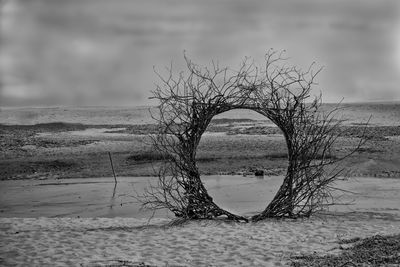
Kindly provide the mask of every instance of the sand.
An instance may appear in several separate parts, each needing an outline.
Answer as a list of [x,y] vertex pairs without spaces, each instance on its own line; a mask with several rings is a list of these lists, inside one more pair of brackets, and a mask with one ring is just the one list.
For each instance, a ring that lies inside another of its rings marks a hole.
[[[340,253],[339,240],[357,237],[367,237],[378,234],[393,234],[400,233],[400,179],[357,178],[339,182],[336,187],[354,192],[344,194],[340,199],[343,205],[332,206],[329,211],[319,214],[309,219],[289,220],[268,220],[257,223],[237,223],[221,221],[194,221],[175,226],[168,226],[172,218],[167,214],[158,214],[149,222],[149,214],[138,212],[136,204],[120,206],[116,205],[113,210],[109,207],[112,188],[111,177],[94,179],[71,179],[56,181],[1,181],[2,202],[7,208],[1,213],[0,217],[0,266],[101,266],[126,263],[144,263],[154,266],[283,266],[290,263],[290,257],[301,254],[324,253]],[[253,177],[210,176],[204,178],[206,186],[217,203],[229,210],[250,215],[273,195],[279,185],[280,177],[260,179]],[[130,192],[129,184],[134,184],[138,189],[149,177],[120,179],[120,187],[116,193],[115,204],[126,200],[126,194]],[[31,208],[36,211],[31,214],[26,210]],[[61,212],[71,211],[66,215]],[[126,218],[131,215],[137,218]]]
[[349,214],[345,216],[325,216],[309,220],[285,221],[273,220],[246,224],[209,221],[193,222],[173,227],[163,227],[167,221],[158,219],[145,228],[146,220],[128,218],[0,218],[1,233],[0,264],[4,266],[84,266],[100,266],[124,261],[141,262],[156,266],[282,266],[290,262],[290,256],[306,253],[337,253],[339,249],[338,241],[345,238],[366,237],[378,234],[391,234],[400,232],[400,219],[385,215],[373,214]]

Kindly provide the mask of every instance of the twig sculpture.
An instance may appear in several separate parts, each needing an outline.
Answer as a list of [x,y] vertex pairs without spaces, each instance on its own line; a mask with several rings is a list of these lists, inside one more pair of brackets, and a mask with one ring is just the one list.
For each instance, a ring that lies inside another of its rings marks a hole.
[[326,113],[320,111],[321,97],[312,98],[310,94],[315,78],[322,69],[314,70],[314,63],[305,71],[295,67],[286,65],[287,59],[279,52],[270,49],[265,57],[264,67],[259,67],[253,62],[246,58],[236,71],[226,68],[221,68],[214,61],[210,68],[201,68],[185,56],[188,73],[181,72],[175,77],[171,66],[166,77],[157,73],[162,83],[154,91],[154,97],[160,101],[158,113],[152,117],[158,122],[158,134],[152,137],[154,148],[165,157],[164,165],[158,171],[158,185],[149,186],[140,198],[144,207],[152,209],[169,209],[178,217],[189,219],[209,219],[221,217],[237,221],[248,221],[248,218],[230,213],[216,205],[201,181],[200,174],[196,164],[196,152],[202,135],[206,130],[212,118],[218,114],[234,109],[249,109],[265,116],[278,126],[284,135],[288,151],[288,167],[282,185],[273,199],[262,212],[252,217],[253,221],[274,217],[288,217],[292,218],[308,216],[323,207],[331,198],[331,185],[342,171],[335,163],[355,152],[363,142],[362,137],[356,148],[346,155],[334,158],[330,157],[331,149],[342,133],[340,126],[342,121],[333,119],[338,108]]

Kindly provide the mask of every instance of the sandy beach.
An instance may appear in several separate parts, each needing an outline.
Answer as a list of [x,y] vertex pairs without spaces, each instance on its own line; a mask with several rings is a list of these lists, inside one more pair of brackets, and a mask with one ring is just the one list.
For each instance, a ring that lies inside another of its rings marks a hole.
[[[165,210],[154,215],[149,211],[143,211],[133,196],[154,180],[154,169],[160,160],[151,148],[148,135],[154,132],[154,124],[142,124],[140,116],[134,118],[138,124],[106,124],[104,118],[97,118],[97,124],[81,124],[73,120],[69,122],[42,122],[40,115],[36,124],[1,124],[0,185],[0,266],[237,266],[289,266],[296,255],[315,255],[338,254],[343,250],[342,240],[400,233],[400,138],[400,128],[392,118],[383,125],[373,122],[367,129],[368,141],[359,153],[343,161],[346,177],[334,186],[345,191],[337,191],[336,205],[308,219],[290,220],[267,220],[257,223],[235,223],[223,221],[193,221],[171,226],[174,217]],[[249,217],[262,210],[272,198],[280,185],[287,165],[285,141],[278,129],[266,121],[232,117],[215,119],[201,140],[197,158],[204,184],[217,204],[233,212]],[[350,123],[350,134],[342,138],[335,150],[336,155],[346,153],[357,143],[360,126]],[[112,156],[119,184],[114,186],[108,151]],[[262,168],[265,172],[264,178],[256,178],[253,172]]]
[[[148,177],[121,179],[115,197],[112,198],[113,185],[110,178],[70,179],[54,181],[1,181],[1,185],[0,244],[0,265],[5,266],[24,266],[28,263],[32,266],[122,266],[129,263],[133,266],[189,266],[287,266],[295,255],[319,253],[324,254],[339,254],[341,250],[340,240],[378,235],[398,234],[400,227],[400,179],[362,178],[342,181],[336,185],[350,193],[338,192],[341,205],[333,206],[326,212],[316,215],[309,219],[289,220],[268,220],[257,223],[236,223],[221,221],[193,221],[174,226],[170,224],[174,218],[166,212],[157,213],[149,222],[151,214],[141,211],[138,203],[129,202],[129,195],[134,194],[129,184],[133,184],[137,188],[146,185]],[[253,177],[212,176],[204,178],[205,184],[217,203],[229,210],[245,215],[250,215],[260,209],[273,195],[282,177],[276,177],[261,179]]]
[[146,220],[130,218],[1,218],[1,262],[1,266],[56,266],[113,266],[118,263],[120,267],[124,261],[137,264],[144,263],[153,266],[283,266],[290,262],[290,257],[294,255],[320,253],[336,253],[340,252],[339,240],[360,237],[366,237],[378,234],[392,234],[399,233],[400,225],[400,218],[377,213],[354,213],[341,216],[322,216],[307,220],[283,221],[272,220],[247,224],[208,221],[192,222],[172,227],[165,226],[166,220],[153,220],[149,226]]
[[50,267],[57,266],[98,267],[357,267],[400,267],[400,0],[321,1],[317,0],[207,0],[0,0],[0,267]]

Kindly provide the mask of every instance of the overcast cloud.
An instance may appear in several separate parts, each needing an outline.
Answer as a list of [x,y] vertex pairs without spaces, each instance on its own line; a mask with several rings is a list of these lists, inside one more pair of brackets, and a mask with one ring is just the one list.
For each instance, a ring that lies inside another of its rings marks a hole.
[[318,80],[325,102],[335,102],[344,98],[346,102],[361,101],[381,101],[400,100],[400,0],[301,0],[269,0],[111,0],[4,0],[1,12],[0,55],[0,106],[87,105],[142,105],[153,104],[148,99],[157,79],[153,71],[153,66],[160,68],[173,62],[177,69],[183,68],[182,63],[183,49],[195,61],[205,65],[214,58],[222,64],[235,68],[244,56],[251,56],[261,62],[264,53],[270,48],[278,50],[286,49],[293,63],[305,67],[314,61],[325,68]]

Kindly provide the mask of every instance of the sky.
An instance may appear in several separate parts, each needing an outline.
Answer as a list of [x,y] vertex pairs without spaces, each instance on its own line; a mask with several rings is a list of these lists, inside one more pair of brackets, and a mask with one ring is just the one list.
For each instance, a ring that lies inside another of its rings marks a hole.
[[318,76],[314,94],[322,93],[324,102],[355,102],[400,100],[400,0],[225,0],[0,0],[0,106],[140,106],[157,104],[148,99],[158,80],[154,72],[153,66],[160,70],[172,63],[176,72],[184,69],[183,50],[194,61],[205,66],[215,59],[222,65],[236,69],[244,57],[249,56],[261,64],[264,55],[270,48],[286,51],[290,63],[305,68],[314,61],[325,70]]

